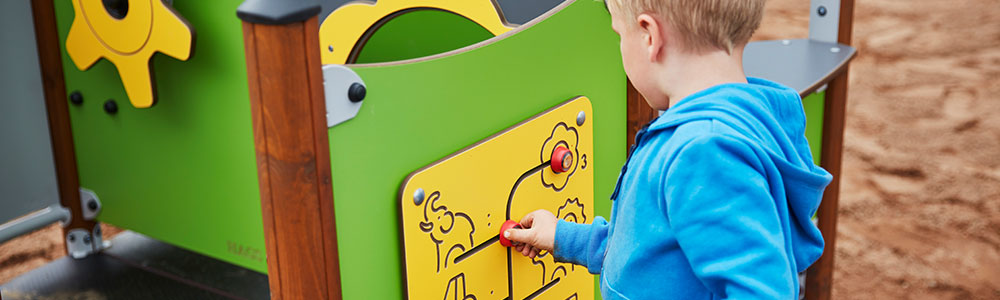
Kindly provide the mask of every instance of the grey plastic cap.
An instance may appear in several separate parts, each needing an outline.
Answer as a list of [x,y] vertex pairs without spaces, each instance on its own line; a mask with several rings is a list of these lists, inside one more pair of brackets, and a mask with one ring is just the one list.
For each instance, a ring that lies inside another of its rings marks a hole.
[[316,0],[245,0],[237,9],[237,15],[241,20],[252,23],[267,24],[275,25],[286,24],[304,21],[320,13],[321,7]]

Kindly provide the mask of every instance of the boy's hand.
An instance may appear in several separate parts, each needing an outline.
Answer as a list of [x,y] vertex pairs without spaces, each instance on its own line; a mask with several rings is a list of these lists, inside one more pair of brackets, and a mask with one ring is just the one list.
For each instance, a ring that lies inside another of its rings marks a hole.
[[536,210],[523,217],[520,222],[522,229],[510,229],[503,233],[505,238],[519,243],[515,248],[516,251],[521,252],[522,255],[532,258],[536,257],[540,251],[545,250],[551,252],[554,248],[554,241],[556,228],[558,220],[552,213],[546,210]]

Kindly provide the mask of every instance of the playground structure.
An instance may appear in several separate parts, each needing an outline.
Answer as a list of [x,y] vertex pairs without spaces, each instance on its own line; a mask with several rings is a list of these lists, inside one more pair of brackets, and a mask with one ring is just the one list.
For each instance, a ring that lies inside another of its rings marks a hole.
[[[309,1],[245,1],[232,17],[235,1],[192,2],[74,1],[33,0],[31,4],[41,81],[38,98],[44,97],[51,145],[26,146],[25,152],[49,146],[58,194],[37,203],[14,197],[2,199],[3,208],[18,207],[0,229],[1,241],[63,219],[68,252],[82,260],[62,260],[53,265],[85,264],[104,288],[130,273],[129,262],[142,261],[176,265],[147,273],[166,272],[169,278],[139,277],[153,281],[186,280],[157,286],[167,290],[178,285],[210,286],[177,291],[181,295],[251,298],[436,298],[519,299],[594,298],[596,285],[583,268],[520,257],[494,242],[502,222],[541,207],[581,223],[608,212],[608,197],[635,131],[656,116],[625,79],[608,15],[600,1],[561,1],[524,25],[508,24],[497,1],[386,1],[342,5],[327,16],[317,16],[322,7]],[[809,117],[807,133],[820,164],[835,175],[817,217],[829,250],[833,247],[848,62],[855,54],[849,46],[853,1],[813,1],[809,40],[754,42],[746,51],[748,75],[777,80],[800,91]],[[99,24],[82,31],[81,11],[89,23],[104,17],[135,22],[143,16],[164,15],[175,24],[161,36],[154,21],[144,33],[174,42],[137,46],[128,40],[92,43],[105,37]],[[807,273],[806,296],[811,299],[829,298],[833,251],[828,251]],[[97,221],[113,224],[159,240],[128,233],[105,251]],[[31,273],[4,286],[2,291],[53,291],[32,281]],[[563,173],[551,170],[552,153],[561,145],[573,158]],[[127,263],[114,271],[92,262],[109,258]],[[142,256],[157,252],[186,253],[183,259]],[[243,275],[218,278],[222,270],[241,270]],[[269,290],[241,289],[268,280]],[[149,57],[155,49],[172,57]],[[61,270],[47,265],[47,275]],[[539,198],[538,203],[514,199]]]

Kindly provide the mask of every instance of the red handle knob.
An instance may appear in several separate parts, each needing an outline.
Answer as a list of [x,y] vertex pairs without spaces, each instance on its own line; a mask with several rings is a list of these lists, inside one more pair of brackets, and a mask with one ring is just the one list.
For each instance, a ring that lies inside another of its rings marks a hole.
[[522,229],[521,225],[516,221],[511,220],[507,220],[502,224],[500,232],[499,239],[500,244],[506,247],[510,247],[515,246],[519,243],[511,241],[504,237],[504,233],[509,229]]
[[573,155],[572,151],[567,148],[562,146],[558,146],[553,150],[551,159],[550,164],[551,169],[556,173],[562,173],[568,171],[572,167],[573,161]]

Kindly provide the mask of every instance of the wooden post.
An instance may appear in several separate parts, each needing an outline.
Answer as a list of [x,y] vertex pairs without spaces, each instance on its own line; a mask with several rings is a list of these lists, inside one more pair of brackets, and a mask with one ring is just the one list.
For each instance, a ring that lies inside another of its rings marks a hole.
[[247,0],[239,7],[237,14],[243,21],[243,27],[254,134],[271,295],[273,299],[341,299],[341,288],[331,177],[330,156],[319,49],[317,15],[321,7],[311,1],[269,0]]
[[657,111],[650,107],[644,98],[634,87],[630,81],[627,81],[626,101],[627,109],[627,134],[625,144],[625,150],[628,151],[630,147],[634,142],[634,138],[637,132],[645,125],[657,117]]
[[72,133],[68,109],[68,103],[61,57],[61,48],[58,34],[53,1],[49,0],[32,0],[31,4],[43,87],[55,167],[60,204],[70,210],[72,218],[69,224],[63,227],[63,235],[64,239],[70,230],[83,229],[89,232],[93,231],[97,222],[84,220],[79,188],[79,181]]
[[[834,260],[836,251],[837,222],[842,160],[843,139],[845,123],[849,76],[848,68],[829,83],[826,96],[824,124],[823,129],[821,165],[834,176],[825,192],[818,213],[818,225],[825,241],[825,246],[823,254],[807,271],[806,284],[806,298],[812,300],[824,300],[831,299],[833,282]],[[853,26],[854,0],[841,0],[838,39],[838,44],[851,45]]]

